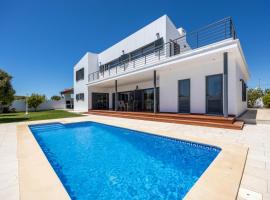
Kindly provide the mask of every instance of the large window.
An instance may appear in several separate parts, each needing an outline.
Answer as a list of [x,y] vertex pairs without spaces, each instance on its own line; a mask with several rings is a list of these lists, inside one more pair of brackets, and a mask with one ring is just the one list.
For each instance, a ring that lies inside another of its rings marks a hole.
[[223,78],[222,74],[217,74],[219,75],[211,75],[206,77],[206,112],[209,114],[222,114],[223,112]]
[[80,101],[84,101],[84,93],[80,93],[76,94],[76,100],[78,101],[82,100]]
[[245,102],[246,101],[247,91],[247,86],[244,80],[242,80],[242,101]]
[[84,78],[84,68],[79,69],[81,70],[76,71],[76,81],[83,80]]
[[178,83],[178,112],[181,113],[190,113],[190,79],[185,79],[183,80],[179,80]]

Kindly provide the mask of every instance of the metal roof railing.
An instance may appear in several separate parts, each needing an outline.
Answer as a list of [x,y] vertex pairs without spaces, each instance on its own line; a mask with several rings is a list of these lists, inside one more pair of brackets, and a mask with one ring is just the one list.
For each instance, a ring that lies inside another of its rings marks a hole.
[[120,59],[117,65],[114,64],[113,66],[108,65],[102,69],[98,71],[88,74],[88,81],[89,83],[109,78],[135,70],[141,68],[147,67],[147,65],[154,64],[180,54],[205,46],[218,42],[231,38],[236,40],[236,33],[234,25],[231,17],[228,17],[221,20],[208,25],[199,29],[195,31],[190,32],[178,38],[162,44],[156,47],[151,48],[139,55],[135,55],[129,54],[126,59]]

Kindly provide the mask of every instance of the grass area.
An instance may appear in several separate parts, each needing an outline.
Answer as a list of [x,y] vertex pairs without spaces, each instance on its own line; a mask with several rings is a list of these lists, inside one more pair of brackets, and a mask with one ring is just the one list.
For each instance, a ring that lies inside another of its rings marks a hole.
[[8,113],[0,114],[0,123],[7,123],[13,122],[30,121],[41,120],[54,119],[72,117],[82,116],[82,115],[74,113],[72,113],[62,110],[50,110],[48,111],[43,111],[33,112],[29,112],[28,116],[25,115],[25,112]]

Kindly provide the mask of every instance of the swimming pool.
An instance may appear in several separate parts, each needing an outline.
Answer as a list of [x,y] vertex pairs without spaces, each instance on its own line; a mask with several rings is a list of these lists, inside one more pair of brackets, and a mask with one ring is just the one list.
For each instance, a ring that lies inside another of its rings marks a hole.
[[178,200],[183,198],[215,158],[221,150],[219,148],[145,133],[98,123],[92,122],[81,122],[77,123],[65,124],[58,123],[31,125],[30,128],[33,134],[53,168],[63,184],[72,199],[83,199],[122,200],[133,199],[140,200],[161,199]]

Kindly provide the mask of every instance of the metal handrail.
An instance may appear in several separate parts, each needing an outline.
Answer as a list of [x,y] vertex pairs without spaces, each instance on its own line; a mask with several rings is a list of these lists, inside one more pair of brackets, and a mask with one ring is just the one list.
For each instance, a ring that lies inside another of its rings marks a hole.
[[135,68],[144,67],[149,64],[153,64],[160,61],[182,53],[202,47],[217,42],[230,38],[236,39],[236,33],[234,25],[231,16],[223,19],[188,33],[180,37],[165,43],[160,46],[152,48],[141,54],[133,56],[130,54],[129,58],[125,59],[120,62],[115,66],[108,66],[108,69],[101,70],[88,74],[88,82],[111,77],[125,72],[134,70]]

